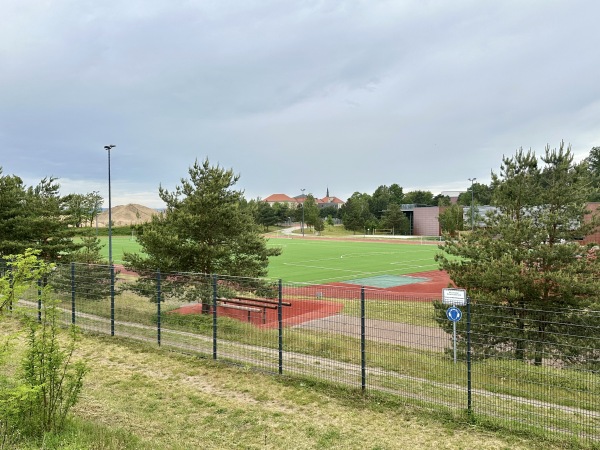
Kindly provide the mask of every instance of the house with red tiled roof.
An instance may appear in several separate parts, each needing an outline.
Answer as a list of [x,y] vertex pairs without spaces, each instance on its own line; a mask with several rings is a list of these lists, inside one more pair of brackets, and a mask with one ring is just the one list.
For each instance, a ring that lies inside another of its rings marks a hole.
[[[272,206],[276,203],[285,204],[291,207],[296,207],[302,205],[306,199],[307,195],[303,194],[293,197],[291,197],[285,194],[272,194],[262,200]],[[321,199],[315,198],[318,207],[321,208],[332,206],[338,209],[346,203],[337,197],[329,195],[329,189],[327,188],[326,196]]]
[[317,199],[317,206],[320,208],[330,207],[331,206],[336,208],[337,209],[341,208],[344,204],[342,200],[337,197],[333,196],[327,196],[321,199]]
[[272,207],[275,203],[286,204],[290,207],[297,206],[299,202],[298,200],[289,196],[285,194],[273,194],[262,200],[267,203]]
[[339,198],[334,196],[330,196],[329,190],[327,187],[326,196],[321,199],[316,199],[318,208],[333,207],[337,209],[342,208],[340,207],[344,205],[344,202],[340,199]]

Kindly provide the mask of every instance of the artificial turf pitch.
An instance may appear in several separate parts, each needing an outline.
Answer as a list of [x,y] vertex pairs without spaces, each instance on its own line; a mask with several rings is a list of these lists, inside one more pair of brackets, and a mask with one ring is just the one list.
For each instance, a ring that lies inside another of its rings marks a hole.
[[[391,242],[368,242],[344,240],[322,240],[282,239],[269,239],[268,246],[282,249],[281,255],[270,259],[269,270],[269,278],[281,278],[286,282],[303,282],[313,284],[340,283],[357,284],[365,284],[377,287],[386,287],[418,282],[423,280],[412,279],[403,275],[436,270],[438,266],[433,257],[440,251],[436,245],[426,245]],[[385,285],[376,286],[379,282]]]
[[[269,238],[268,247],[281,248],[282,252],[280,256],[270,258],[268,277],[276,279],[281,279],[285,282],[301,282],[313,284],[339,283],[362,284],[374,287],[389,287],[422,281],[405,275],[436,270],[439,266],[434,260],[435,254],[439,252],[437,245],[429,244],[409,244],[397,241],[375,242],[368,242],[348,240],[287,238]],[[113,236],[113,258],[116,263],[121,263],[123,251],[135,253],[141,248],[135,240],[127,236]],[[104,245],[103,251],[108,258],[107,237],[100,237],[101,241]]]

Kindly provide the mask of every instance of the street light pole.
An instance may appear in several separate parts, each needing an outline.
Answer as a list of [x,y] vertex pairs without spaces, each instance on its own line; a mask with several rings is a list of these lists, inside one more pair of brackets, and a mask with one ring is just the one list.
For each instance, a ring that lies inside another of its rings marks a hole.
[[302,231],[302,235],[304,238],[304,203],[305,199],[304,194],[305,188],[301,188],[302,194],[302,222],[301,227]]
[[115,336],[115,291],[114,287],[115,283],[115,274],[112,256],[112,233],[111,196],[110,157],[110,150],[116,146],[112,144],[104,146],[104,148],[108,153],[108,182],[109,220],[109,266],[111,283],[110,284],[110,314],[111,332],[111,336]]
[[475,229],[474,228],[474,195],[473,184],[475,180],[476,182],[476,178],[468,178],[468,179],[471,183],[471,192],[472,196],[471,203],[471,230]]
[[111,203],[111,171],[110,154],[110,150],[116,146],[113,144],[104,146],[104,148],[108,153],[108,218],[109,222],[108,226],[109,248],[109,265],[113,266],[112,265],[112,226]]

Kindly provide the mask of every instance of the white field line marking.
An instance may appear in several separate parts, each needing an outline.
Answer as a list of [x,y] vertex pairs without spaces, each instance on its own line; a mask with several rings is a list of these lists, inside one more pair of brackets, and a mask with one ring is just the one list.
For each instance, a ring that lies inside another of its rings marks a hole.
[[[349,275],[353,278],[360,278],[371,277],[379,275],[397,274],[399,269],[410,269],[418,272],[424,269],[432,270],[438,268],[438,264],[428,258],[421,259],[402,262],[391,262],[390,265],[396,266],[392,269],[380,270],[376,271],[344,269],[321,265],[309,265],[304,262],[294,263],[284,263],[284,265],[293,266],[302,268],[324,270],[322,271],[342,273],[340,276],[334,276],[315,280],[311,280],[305,283],[316,284],[322,284],[325,282],[333,282],[347,280]],[[312,262],[331,260],[336,260],[331,258],[320,260],[310,260],[305,262]],[[429,264],[418,264],[426,261]]]

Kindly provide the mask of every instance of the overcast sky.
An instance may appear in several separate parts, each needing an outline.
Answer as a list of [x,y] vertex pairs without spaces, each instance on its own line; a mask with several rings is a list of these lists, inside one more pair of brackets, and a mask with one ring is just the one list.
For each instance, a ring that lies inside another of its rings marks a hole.
[[174,189],[196,159],[207,159],[242,175],[237,187],[244,190],[247,199],[282,193],[299,196],[302,188],[320,198],[329,192],[345,200],[355,191],[371,193],[380,185],[396,183],[408,190],[466,190],[469,177],[488,184],[491,170],[498,170],[503,155],[511,155],[520,147],[542,153],[546,144],[556,148],[562,140],[570,144],[578,160],[600,143],[600,1],[540,1],[429,0],[366,1],[197,0],[1,0],[0,9],[0,161],[4,174],[17,174],[30,186],[46,176],[58,176],[63,194],[96,192],[108,196],[107,144],[117,144],[111,152],[112,205],[135,203],[162,208],[158,186]]

